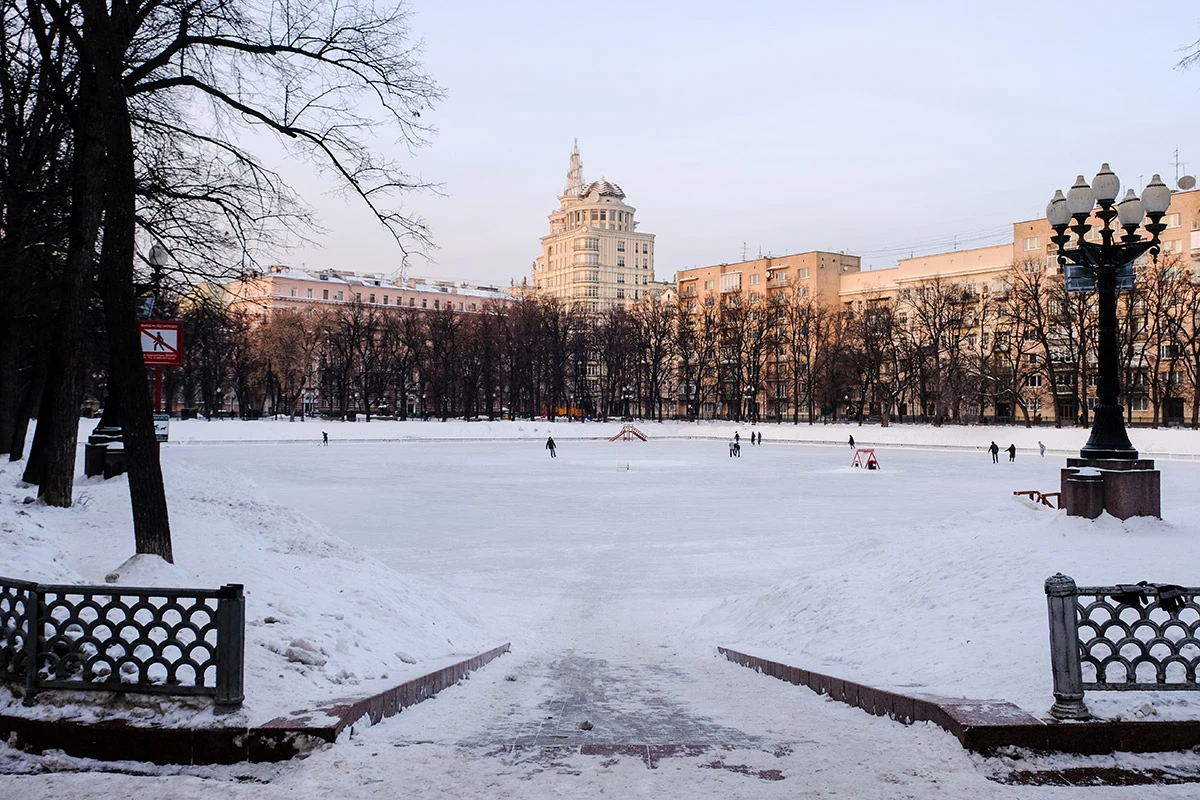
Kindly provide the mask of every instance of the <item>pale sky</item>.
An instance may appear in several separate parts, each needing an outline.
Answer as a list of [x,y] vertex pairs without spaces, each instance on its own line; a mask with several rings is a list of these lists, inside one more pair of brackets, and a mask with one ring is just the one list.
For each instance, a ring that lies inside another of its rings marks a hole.
[[[1200,7],[1192,0],[1155,2],[889,2],[739,2],[410,0],[414,33],[424,40],[426,70],[448,93],[445,101],[422,118],[438,127],[432,145],[409,157],[410,172],[441,185],[443,195],[411,194],[405,206],[431,226],[437,249],[408,268],[411,275],[503,284],[529,275],[565,181],[573,138],[579,139],[586,181],[603,177],[622,186],[644,232],[656,234],[656,278],[669,281],[677,269],[756,257],[820,249],[863,255],[864,267],[891,267],[900,256],[1010,242],[1012,222],[1041,216],[1055,188],[1067,189],[1080,171],[1090,178],[1106,160],[1126,185],[1139,190],[1155,171],[1174,186],[1176,149],[1187,173],[1200,171],[1200,69],[1177,70],[1182,49],[1200,37]],[[318,193],[309,196],[327,232],[319,248],[301,248],[276,260],[292,264],[394,274],[400,254],[362,208]]]

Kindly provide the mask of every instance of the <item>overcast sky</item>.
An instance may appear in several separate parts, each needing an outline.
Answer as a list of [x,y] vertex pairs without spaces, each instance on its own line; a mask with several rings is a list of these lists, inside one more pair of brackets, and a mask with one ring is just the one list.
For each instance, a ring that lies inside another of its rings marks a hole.
[[[447,100],[423,118],[438,128],[432,144],[410,157],[410,171],[442,186],[443,195],[409,195],[406,206],[431,226],[438,248],[411,266],[408,274],[505,284],[528,275],[565,180],[572,140],[578,136],[586,181],[603,177],[622,186],[643,230],[657,235],[656,276],[668,280],[677,269],[750,257],[822,249],[863,255],[864,266],[891,267],[900,256],[1009,242],[1012,222],[1041,216],[1054,188],[1067,188],[1081,171],[1090,178],[1106,160],[1126,185],[1138,189],[1157,171],[1173,186],[1176,148],[1188,174],[1200,170],[1200,69],[1176,70],[1183,49],[1200,37],[1200,7],[1193,1],[1056,3],[1010,2],[731,2],[410,0],[414,33],[424,40],[426,69],[447,91]],[[360,207],[320,194],[310,197],[327,232],[319,247],[298,249],[277,259],[293,264],[394,274],[400,261],[395,246]]]

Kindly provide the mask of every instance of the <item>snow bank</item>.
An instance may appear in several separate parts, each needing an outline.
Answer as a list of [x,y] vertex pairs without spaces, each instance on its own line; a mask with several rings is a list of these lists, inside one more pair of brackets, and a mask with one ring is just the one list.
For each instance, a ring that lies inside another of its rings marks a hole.
[[[255,724],[335,698],[372,694],[442,665],[447,658],[476,653],[491,646],[478,621],[438,587],[416,577],[403,576],[334,535],[328,528],[263,498],[254,485],[235,475],[167,462],[163,469],[171,512],[175,565],[145,554],[127,558],[134,546],[126,480],[78,479],[78,503],[69,510],[23,502],[36,491],[19,482],[21,464],[0,465],[0,534],[7,555],[2,574],[13,578],[46,582],[103,584],[167,586],[214,588],[227,583],[244,583],[247,603],[246,700],[241,713],[215,718],[205,702],[132,696],[114,699],[98,693],[84,702],[76,692],[45,692],[37,706],[18,712],[54,718],[93,719],[118,716],[135,719],[154,717],[155,724]],[[0,689],[0,706],[17,707],[12,697]]]

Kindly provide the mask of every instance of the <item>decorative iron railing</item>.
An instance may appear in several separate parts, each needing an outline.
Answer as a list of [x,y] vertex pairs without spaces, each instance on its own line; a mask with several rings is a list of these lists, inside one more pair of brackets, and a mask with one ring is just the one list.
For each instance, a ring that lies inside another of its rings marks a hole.
[[41,689],[78,689],[186,695],[212,695],[219,710],[242,705],[245,631],[245,603],[242,585],[230,584],[217,590],[73,585],[50,585],[0,578],[0,679],[24,683],[27,699]]
[[1077,719],[1091,717],[1082,699],[1086,690],[1137,690],[1152,691],[1200,689],[1196,674],[1200,665],[1200,588],[1148,583],[1077,587],[1073,579],[1058,573],[1046,580],[1055,702],[1050,714],[1060,718]]

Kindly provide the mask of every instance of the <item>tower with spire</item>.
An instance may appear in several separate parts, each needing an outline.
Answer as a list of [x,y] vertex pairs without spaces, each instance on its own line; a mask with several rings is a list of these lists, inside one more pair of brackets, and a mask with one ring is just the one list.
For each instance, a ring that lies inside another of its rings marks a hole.
[[583,188],[582,163],[578,146],[578,140],[576,137],[570,160],[570,166],[567,175],[567,183],[564,192],[564,197],[569,196],[578,196]]
[[541,238],[542,251],[534,263],[532,283],[535,291],[562,299],[587,311],[598,312],[614,307],[630,305],[663,288],[654,281],[654,235],[637,230],[636,209],[625,202],[625,194],[619,186],[604,179],[585,183],[578,142],[575,138],[563,195],[559,196],[560,207],[549,214],[550,232]]

